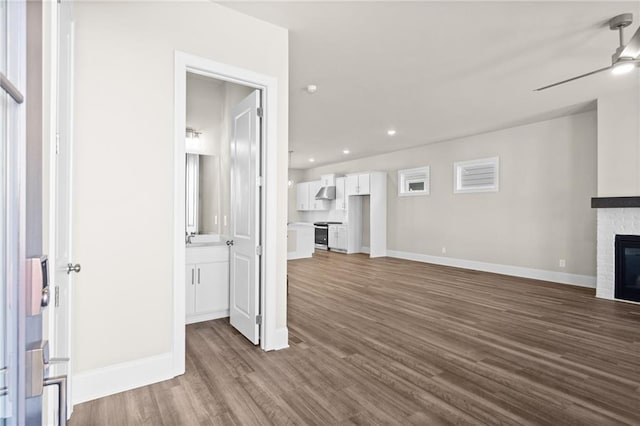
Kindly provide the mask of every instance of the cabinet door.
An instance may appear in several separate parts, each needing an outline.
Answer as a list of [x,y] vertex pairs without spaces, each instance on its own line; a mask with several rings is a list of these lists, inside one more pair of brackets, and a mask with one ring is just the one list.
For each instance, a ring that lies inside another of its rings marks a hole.
[[328,247],[331,248],[337,248],[339,243],[338,238],[338,227],[335,225],[329,225],[328,230]]
[[336,178],[336,189],[335,210],[347,210],[347,199],[345,190],[346,180],[344,177]]
[[229,309],[229,293],[228,262],[214,262],[196,265],[196,287],[195,310],[197,314],[209,312],[225,310]]
[[186,264],[186,274],[185,279],[186,293],[185,297],[186,307],[186,316],[191,315],[195,313],[195,309],[196,277],[195,275],[196,271],[196,265],[190,265]]
[[358,194],[362,195],[366,195],[370,194],[370,175],[368,174],[360,174],[362,175],[358,175]]
[[347,227],[345,226],[338,226],[336,231],[337,235],[337,248],[341,249],[342,250],[347,250],[348,235],[347,234]]
[[297,210],[302,211],[309,210],[309,187],[308,183],[300,183],[296,185],[296,190]]
[[347,196],[354,195],[358,195],[357,188],[358,190],[358,176],[356,175],[346,176],[346,189],[345,191]]
[[320,180],[317,181],[309,182],[309,192],[308,190],[309,198],[309,210],[323,210],[323,202],[315,199],[316,194],[318,193],[322,186]]

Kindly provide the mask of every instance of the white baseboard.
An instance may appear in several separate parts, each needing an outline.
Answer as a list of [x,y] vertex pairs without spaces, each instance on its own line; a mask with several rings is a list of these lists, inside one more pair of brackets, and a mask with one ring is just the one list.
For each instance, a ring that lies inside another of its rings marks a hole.
[[360,250],[360,254],[361,253],[369,254],[370,252],[370,247],[362,246]]
[[435,264],[494,273],[566,284],[584,287],[596,288],[596,276],[591,276],[574,274],[506,265],[452,258],[436,256],[392,250],[387,250],[387,256],[397,258]]
[[72,399],[74,405],[151,384],[170,379],[174,377],[173,352],[167,353],[83,372],[73,375],[73,392]]
[[269,343],[268,347],[265,347],[264,351],[279,350],[284,349],[289,347],[288,342],[288,330],[287,326],[282,328],[277,328],[273,336],[273,341]]

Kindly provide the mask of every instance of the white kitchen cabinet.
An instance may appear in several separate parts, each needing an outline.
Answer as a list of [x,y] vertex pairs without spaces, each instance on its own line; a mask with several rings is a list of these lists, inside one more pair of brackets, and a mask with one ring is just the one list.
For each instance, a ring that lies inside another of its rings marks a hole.
[[336,184],[336,178],[334,174],[328,174],[326,175],[322,175],[320,180],[321,182],[321,186],[324,187],[331,186],[335,186]]
[[329,225],[328,234],[328,247],[333,250],[347,251],[348,245],[348,234],[346,225]]
[[226,317],[229,315],[229,273],[228,248],[222,245],[187,248],[187,258],[185,282],[186,286],[186,324]]
[[305,211],[310,210],[309,199],[309,182],[304,182],[296,185],[296,189],[297,211]]
[[336,178],[336,182],[335,184],[336,188],[335,209],[336,210],[346,211],[348,208],[348,198],[346,195],[346,177],[340,177]]
[[370,177],[368,173],[363,173],[365,174],[349,175],[346,178],[346,196],[357,195],[370,195]]
[[322,187],[322,183],[319,179],[318,181],[304,182],[297,184],[296,190],[297,210],[300,211],[307,211],[328,210],[330,206],[330,202],[323,200],[315,200],[316,195]]

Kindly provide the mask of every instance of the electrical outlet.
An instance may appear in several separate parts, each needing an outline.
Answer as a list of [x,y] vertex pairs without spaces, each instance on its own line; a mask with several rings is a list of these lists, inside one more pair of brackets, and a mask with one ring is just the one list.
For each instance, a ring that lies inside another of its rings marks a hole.
[[559,267],[564,268],[566,267],[566,260],[564,259],[560,259],[559,262]]
[[446,247],[442,247],[442,254],[446,254],[447,250],[446,251]]
[[218,225],[218,215],[214,215],[214,224],[217,225]]

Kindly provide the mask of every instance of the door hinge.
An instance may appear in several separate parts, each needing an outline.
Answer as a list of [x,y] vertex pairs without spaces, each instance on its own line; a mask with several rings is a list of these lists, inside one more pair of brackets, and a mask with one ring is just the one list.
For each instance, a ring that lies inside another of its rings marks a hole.
[[262,325],[262,315],[257,315],[256,318],[256,324],[258,325]]
[[60,136],[59,138],[59,133],[56,133],[55,148],[55,153],[58,154],[59,154],[59,142]]
[[55,307],[59,307],[59,286],[56,285],[55,287],[54,304]]
[[263,252],[262,246],[261,245],[257,245],[259,246],[256,246],[256,255],[261,256],[262,256]]
[[262,176],[258,176],[256,179],[256,182],[257,186],[261,187],[263,185],[263,181]]
[[263,108],[259,107],[257,109],[257,116],[261,118],[263,117]]

